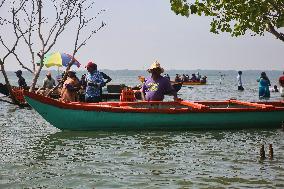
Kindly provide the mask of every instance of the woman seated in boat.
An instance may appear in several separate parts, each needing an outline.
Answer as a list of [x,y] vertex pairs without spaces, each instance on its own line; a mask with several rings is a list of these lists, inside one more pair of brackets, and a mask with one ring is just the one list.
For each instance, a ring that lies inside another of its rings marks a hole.
[[61,91],[61,96],[60,100],[66,102],[73,102],[77,101],[77,92],[80,88],[80,85],[79,80],[76,76],[76,72],[72,70],[69,70],[67,74],[68,74],[68,77],[65,82],[64,81],[63,87]]
[[141,92],[142,100],[151,101],[161,101],[164,99],[164,95],[166,94],[170,94],[174,96],[174,100],[177,100],[177,94],[173,87],[168,79],[161,76],[161,72],[162,74],[164,71],[163,67],[162,69],[159,62],[157,61],[155,61],[148,70],[149,73],[151,73],[151,77],[147,78],[145,82],[142,87]]
[[194,74],[192,74],[192,76],[190,80],[192,82],[197,82],[198,81],[196,75]]
[[200,81],[202,83],[206,83],[207,77],[208,76],[203,76]]
[[43,86],[36,91],[37,94],[47,95],[52,88],[53,90],[53,88],[55,85],[55,81],[52,76],[51,73],[52,72],[48,72],[46,75],[46,77],[43,81]]
[[182,82],[182,81],[179,74],[176,74],[175,81],[176,82]]
[[188,82],[189,81],[188,77],[184,74],[183,73],[181,80],[182,78],[182,82]]

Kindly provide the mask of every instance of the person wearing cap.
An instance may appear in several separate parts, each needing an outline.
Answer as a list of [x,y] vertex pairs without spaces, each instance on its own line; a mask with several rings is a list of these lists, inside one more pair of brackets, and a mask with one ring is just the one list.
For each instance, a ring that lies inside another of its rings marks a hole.
[[22,75],[22,71],[20,70],[19,70],[15,72],[17,77],[18,77],[18,86],[21,87],[26,88],[27,86],[26,82],[25,81],[25,80]]
[[148,70],[149,73],[151,73],[151,77],[147,78],[145,82],[142,87],[141,92],[142,100],[151,101],[161,101],[164,99],[164,95],[166,94],[170,94],[174,96],[174,100],[177,100],[177,94],[173,87],[168,79],[161,76],[161,73],[165,72],[163,71],[165,70],[161,67],[159,62],[157,61],[155,61]]
[[238,85],[238,89],[239,91],[243,91],[244,89],[242,85],[242,76],[241,78],[242,74],[242,71],[238,71],[237,81]]
[[48,72],[46,75],[46,77],[43,81],[43,86],[36,91],[37,95],[38,94],[46,95],[55,85],[55,80],[52,78],[51,73],[52,72]]
[[67,72],[68,76],[66,80],[63,85],[61,92],[61,96],[60,100],[66,102],[73,102],[77,101],[77,92],[80,88],[80,85],[79,80],[76,76],[76,72],[74,70],[70,70]]
[[269,86],[271,86],[270,81],[265,72],[262,72],[260,78],[256,81],[259,82],[259,97],[262,98],[268,98],[270,97],[270,93]]
[[45,89],[52,89],[55,85],[55,81],[52,77],[51,72],[49,72],[46,74],[46,78],[43,80],[43,84],[42,88]]
[[91,62],[89,62],[86,67],[88,72],[86,76],[86,82],[87,84],[85,94],[85,101],[90,103],[94,103],[99,102],[102,100],[102,94],[101,89],[105,84],[102,74],[97,70],[97,66],[95,63]]

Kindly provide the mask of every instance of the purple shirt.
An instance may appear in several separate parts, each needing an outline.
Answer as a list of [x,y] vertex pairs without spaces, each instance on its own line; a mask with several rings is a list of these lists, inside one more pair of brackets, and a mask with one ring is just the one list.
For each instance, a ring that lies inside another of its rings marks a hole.
[[143,84],[142,88],[142,92],[146,93],[145,98],[145,100],[150,101],[161,101],[164,99],[164,95],[170,93],[174,91],[174,89],[168,79],[161,76],[160,75],[156,81],[155,82],[152,78],[152,77],[147,78],[145,83]]

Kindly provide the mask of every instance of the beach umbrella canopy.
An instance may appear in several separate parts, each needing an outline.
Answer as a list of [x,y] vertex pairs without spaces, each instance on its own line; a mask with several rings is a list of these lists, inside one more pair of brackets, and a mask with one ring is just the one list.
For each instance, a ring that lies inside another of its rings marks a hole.
[[52,66],[63,67],[61,66],[67,67],[69,63],[73,58],[74,60],[73,65],[75,65],[79,68],[81,64],[74,58],[70,55],[66,53],[54,52],[56,53],[53,53],[46,55],[43,61],[43,64],[48,68]]

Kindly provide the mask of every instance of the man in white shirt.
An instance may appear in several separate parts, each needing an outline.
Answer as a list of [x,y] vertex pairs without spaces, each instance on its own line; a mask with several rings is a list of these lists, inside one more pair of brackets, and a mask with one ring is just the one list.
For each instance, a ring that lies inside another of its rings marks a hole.
[[49,71],[46,75],[46,77],[43,82],[43,87],[41,88],[46,89],[52,89],[55,85],[55,81],[52,77],[50,72]]
[[242,71],[238,71],[237,81],[238,85],[238,89],[239,91],[243,91],[244,89],[242,85],[242,81],[241,74],[242,76]]

